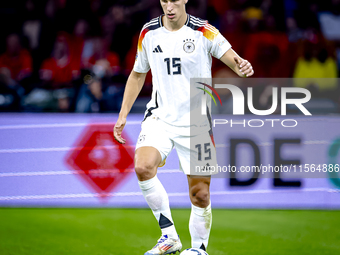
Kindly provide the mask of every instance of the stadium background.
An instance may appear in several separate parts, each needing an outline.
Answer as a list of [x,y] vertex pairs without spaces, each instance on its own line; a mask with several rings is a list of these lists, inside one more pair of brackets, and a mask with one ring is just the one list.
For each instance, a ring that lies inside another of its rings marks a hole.
[[[121,103],[125,82],[134,62],[138,35],[143,24],[162,12],[158,1],[59,0],[37,1],[12,0],[1,3],[0,18],[2,29],[0,44],[0,215],[0,254],[140,254],[152,246],[158,237],[157,226],[138,188],[132,162],[134,145],[139,133],[142,116],[152,88],[150,74],[128,120],[124,135],[128,138],[127,146],[119,146],[112,138],[111,131]],[[220,1],[188,0],[187,13],[207,19],[229,40],[236,51],[253,64],[256,78],[294,78],[293,86],[307,87],[313,95],[308,107],[314,117],[304,117],[292,108],[287,113],[299,121],[298,127],[288,131],[283,128],[254,130],[249,128],[218,132],[217,148],[222,164],[229,164],[231,157],[231,139],[247,139],[248,144],[234,151],[238,164],[252,165],[256,160],[254,145],[259,149],[261,164],[275,164],[275,142],[280,139],[287,143],[281,147],[279,156],[284,160],[318,164],[339,164],[339,120],[340,87],[338,81],[340,61],[340,1],[250,0]],[[231,181],[228,175],[213,180],[212,203],[217,209],[214,218],[214,228],[209,249],[209,254],[244,254],[248,253],[281,254],[338,254],[340,193],[339,173],[318,178],[282,178],[282,182],[276,182],[272,175],[265,178],[241,178]],[[178,171],[177,154],[172,152],[165,167],[159,170],[159,176],[170,195],[171,206],[175,207],[174,216],[186,248],[190,240],[187,229],[190,204],[185,176]],[[270,98],[267,85],[257,85],[253,88],[256,109],[267,109]],[[213,77],[236,77],[228,69],[215,60],[213,64]],[[230,103],[230,95],[223,95],[224,102]],[[231,114],[219,109],[214,113]],[[77,207],[89,209],[60,209]],[[132,244],[127,240],[139,238]],[[220,115],[227,119],[232,115]],[[246,119],[254,118],[247,114]]]

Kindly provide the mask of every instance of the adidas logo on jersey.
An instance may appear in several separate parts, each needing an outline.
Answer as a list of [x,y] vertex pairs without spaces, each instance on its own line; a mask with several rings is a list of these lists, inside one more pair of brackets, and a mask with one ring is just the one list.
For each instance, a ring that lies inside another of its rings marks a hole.
[[153,51],[153,53],[162,53],[163,52],[160,46],[158,45]]

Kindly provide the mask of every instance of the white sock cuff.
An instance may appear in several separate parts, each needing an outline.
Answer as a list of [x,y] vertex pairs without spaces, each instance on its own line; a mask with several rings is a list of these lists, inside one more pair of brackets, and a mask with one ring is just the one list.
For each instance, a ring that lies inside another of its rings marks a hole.
[[203,208],[198,207],[192,204],[191,203],[192,211],[192,212],[199,216],[206,216],[211,214],[211,203],[209,203],[209,205],[207,207]]
[[138,181],[138,183],[140,187],[140,189],[144,191],[148,190],[152,188],[156,185],[159,180],[156,174],[154,177],[148,180],[144,181]]

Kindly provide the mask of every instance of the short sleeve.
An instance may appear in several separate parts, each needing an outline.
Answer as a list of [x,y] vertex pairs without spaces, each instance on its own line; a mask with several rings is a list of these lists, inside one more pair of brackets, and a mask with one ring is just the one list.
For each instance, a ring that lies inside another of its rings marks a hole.
[[139,37],[138,41],[137,52],[135,61],[133,69],[135,72],[142,73],[147,73],[150,69],[150,67],[147,54],[147,48],[145,47],[146,41],[146,37],[145,39],[146,34],[148,31],[147,29],[143,29]]
[[219,31],[217,35],[212,42],[211,53],[215,58],[220,59],[224,54],[226,52],[231,48],[231,45],[225,38]]

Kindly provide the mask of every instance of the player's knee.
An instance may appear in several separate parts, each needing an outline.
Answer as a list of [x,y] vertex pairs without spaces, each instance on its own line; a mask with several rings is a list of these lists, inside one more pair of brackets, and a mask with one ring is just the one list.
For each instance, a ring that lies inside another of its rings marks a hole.
[[200,189],[196,189],[192,190],[191,195],[191,201],[194,205],[199,207],[204,208],[208,206],[210,202],[210,194],[208,189],[204,188]]
[[135,171],[137,175],[139,181],[143,181],[151,179],[156,173],[156,168],[152,165],[146,162],[144,163],[140,163],[135,165]]

